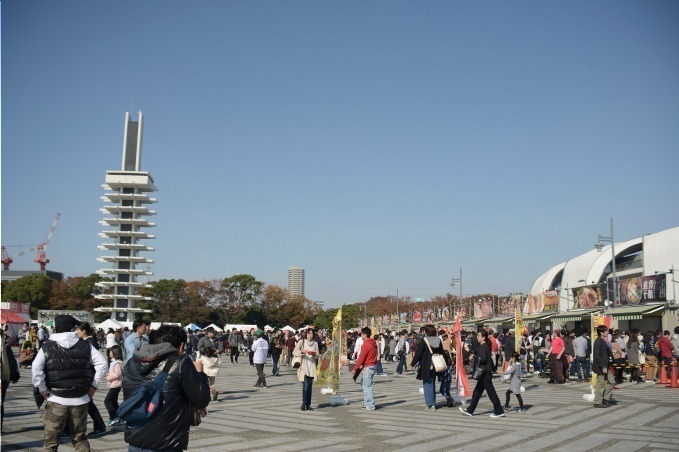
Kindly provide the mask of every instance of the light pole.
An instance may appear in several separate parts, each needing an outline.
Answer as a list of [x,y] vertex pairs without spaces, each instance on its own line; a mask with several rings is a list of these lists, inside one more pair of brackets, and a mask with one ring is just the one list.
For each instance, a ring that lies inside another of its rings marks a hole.
[[615,241],[614,236],[614,222],[612,217],[610,220],[610,236],[603,236],[599,234],[597,244],[595,244],[595,248],[601,253],[603,247],[602,242],[607,242],[611,243],[612,259],[611,263],[612,267],[613,289],[613,302],[614,308],[618,303],[618,290],[616,274],[615,253],[614,245]]
[[[459,288],[460,294],[459,298],[460,308],[461,311],[462,307],[462,268],[460,268],[459,273],[459,278],[456,278],[452,277],[451,280],[451,285],[450,283],[451,288],[454,287],[455,283],[459,283]],[[450,315],[452,320],[453,313],[453,310],[452,301],[451,299],[451,310]]]

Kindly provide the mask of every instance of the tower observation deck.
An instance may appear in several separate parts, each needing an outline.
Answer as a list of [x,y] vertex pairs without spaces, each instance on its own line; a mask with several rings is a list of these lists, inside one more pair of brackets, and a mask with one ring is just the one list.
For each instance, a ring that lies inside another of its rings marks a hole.
[[136,314],[151,313],[151,310],[136,308],[136,302],[141,300],[152,301],[152,297],[145,297],[137,293],[137,289],[152,287],[138,280],[139,276],[154,275],[151,271],[136,267],[152,264],[153,260],[141,255],[142,252],[154,251],[154,249],[142,242],[156,238],[145,230],[156,225],[147,218],[157,213],[148,206],[157,202],[148,194],[157,191],[150,173],[141,171],[143,116],[139,111],[137,121],[132,120],[130,114],[126,112],[122,165],[122,169],[118,171],[107,171],[105,181],[102,186],[106,192],[101,198],[105,204],[101,211],[105,216],[100,223],[105,229],[98,235],[106,240],[98,248],[112,253],[97,258],[100,263],[111,263],[110,267],[97,270],[98,274],[114,280],[96,283],[102,289],[106,289],[106,293],[96,295],[95,298],[103,300],[113,300],[113,307],[99,307],[94,311],[111,313],[111,319],[120,322],[134,322]]

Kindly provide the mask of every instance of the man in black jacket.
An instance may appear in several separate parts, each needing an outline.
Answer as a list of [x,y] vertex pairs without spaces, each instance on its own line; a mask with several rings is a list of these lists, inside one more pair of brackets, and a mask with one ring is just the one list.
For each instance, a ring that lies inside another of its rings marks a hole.
[[210,401],[209,379],[202,371],[202,361],[192,362],[189,356],[184,353],[187,338],[186,333],[177,325],[163,325],[157,330],[152,344],[143,344],[139,350],[134,352],[133,358],[126,363],[123,373],[123,394],[125,399],[133,395],[143,382],[152,380],[162,370],[166,360],[171,356],[176,357],[163,388],[163,405],[155,416],[146,424],[137,428],[126,427],[125,440],[129,445],[129,451],[149,450],[178,451],[188,449],[190,422],[188,410],[192,407],[204,409]]
[[597,328],[598,337],[593,345],[593,354],[592,371],[596,376],[594,408],[606,408],[610,406],[609,400],[615,383],[614,378],[609,370],[609,363],[611,359],[611,352],[603,336],[607,331],[605,326],[601,325]]

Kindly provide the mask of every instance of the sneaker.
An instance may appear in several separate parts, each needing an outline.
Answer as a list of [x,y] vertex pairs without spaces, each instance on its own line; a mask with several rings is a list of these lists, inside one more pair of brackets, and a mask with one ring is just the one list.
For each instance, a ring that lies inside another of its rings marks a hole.
[[526,413],[526,410],[522,408],[518,410],[518,414],[519,413],[523,414]]
[[425,409],[425,411],[436,411],[436,407],[434,406],[427,406]]
[[106,430],[95,430],[86,435],[90,438],[95,438],[103,436],[106,432]]
[[126,422],[120,419],[116,419],[113,423],[110,424],[111,427],[115,427],[126,426]]
[[505,413],[503,412],[504,413],[496,414],[494,413],[489,416],[492,418],[494,418],[505,417]]
[[473,414],[469,412],[465,409],[461,407],[459,407],[459,411],[464,414],[468,416],[473,416]]
[[509,410],[511,408],[510,405],[505,405],[504,408],[505,410]]
[[593,407],[596,408],[608,408],[608,406],[603,404],[594,404]]
[[375,411],[376,409],[376,407],[370,408],[366,407],[365,410],[366,411]]

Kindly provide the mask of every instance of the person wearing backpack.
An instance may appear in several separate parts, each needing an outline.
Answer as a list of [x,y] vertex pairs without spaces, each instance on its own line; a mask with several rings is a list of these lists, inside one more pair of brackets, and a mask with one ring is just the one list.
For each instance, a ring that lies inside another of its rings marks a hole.
[[143,383],[152,381],[163,371],[167,371],[167,377],[162,388],[162,403],[153,417],[144,424],[135,428],[128,424],[125,431],[125,441],[129,444],[129,452],[137,452],[145,450],[180,451],[188,449],[190,424],[189,410],[195,409],[204,410],[210,402],[210,389],[209,380],[203,371],[202,363],[198,361],[194,363],[185,352],[187,337],[186,332],[178,325],[161,325],[156,332],[151,343],[142,345],[125,364],[123,372],[123,392],[124,400],[134,396]]

